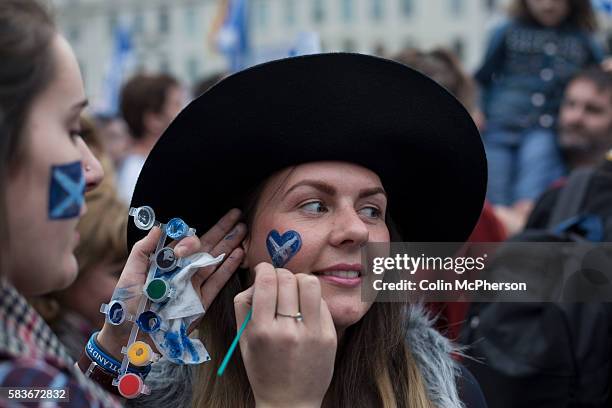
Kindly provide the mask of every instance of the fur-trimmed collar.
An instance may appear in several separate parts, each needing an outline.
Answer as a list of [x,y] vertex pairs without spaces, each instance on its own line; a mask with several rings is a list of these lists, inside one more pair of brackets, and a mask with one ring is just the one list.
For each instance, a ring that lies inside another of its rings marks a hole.
[[[430,399],[436,408],[464,408],[459,398],[457,384],[461,374],[459,365],[451,358],[451,353],[459,351],[452,342],[438,332],[433,326],[434,321],[422,306],[418,305],[409,306],[407,341],[423,376]],[[164,359],[154,365],[146,381],[152,391],[151,395],[132,400],[127,402],[126,407],[165,407],[169,406],[186,407],[191,406],[191,401],[194,372],[194,366],[183,366],[173,364]]]

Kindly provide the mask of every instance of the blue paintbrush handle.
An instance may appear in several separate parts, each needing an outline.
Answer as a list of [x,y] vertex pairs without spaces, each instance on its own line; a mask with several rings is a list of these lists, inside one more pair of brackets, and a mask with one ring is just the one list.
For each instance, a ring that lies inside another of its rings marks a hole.
[[225,369],[235,350],[241,336],[251,318],[252,312],[252,307],[248,312],[243,323],[238,331],[225,356],[217,372],[217,375],[220,376],[224,373]]

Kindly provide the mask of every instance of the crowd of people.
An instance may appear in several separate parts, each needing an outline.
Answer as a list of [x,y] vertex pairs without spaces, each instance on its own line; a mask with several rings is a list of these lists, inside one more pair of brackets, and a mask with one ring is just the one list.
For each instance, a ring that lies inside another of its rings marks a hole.
[[[395,407],[604,407],[612,403],[612,315],[605,304],[585,318],[609,329],[593,344],[599,362],[596,381],[586,382],[591,374],[580,370],[582,353],[591,347],[588,339],[568,352],[578,362],[570,373],[544,368],[526,374],[514,372],[471,345],[484,341],[495,345],[494,334],[478,331],[478,318],[486,315],[486,306],[461,303],[415,304],[362,302],[359,293],[361,249],[366,242],[421,241],[501,242],[527,231],[549,229],[552,214],[573,171],[596,168],[582,211],[612,217],[612,98],[612,72],[603,47],[596,42],[597,23],[590,0],[514,0],[507,20],[492,32],[481,66],[472,76],[450,49],[406,49],[385,58],[345,53],[295,57],[264,64],[232,75],[218,74],[205,78],[189,92],[179,79],[165,73],[136,73],[123,84],[117,116],[89,113],[79,67],[70,45],[59,32],[46,6],[38,0],[1,0],[0,9],[0,252],[0,387],[57,387],[69,389],[70,406],[139,406],[250,407],[254,406]],[[149,259],[157,243],[159,228],[141,236],[129,229],[128,207],[150,204],[158,213],[184,217],[198,232],[176,244],[175,253],[182,258],[203,251],[226,256],[221,264],[200,269],[191,281],[207,314],[190,333],[204,342],[213,360],[199,366],[177,365],[162,359],[145,375],[151,394],[125,401],[111,382],[118,374],[111,369],[92,376],[95,363],[84,350],[90,342],[119,362],[129,334],[106,320],[99,307],[124,289],[144,284]],[[270,233],[296,232],[302,244],[283,265],[271,264]],[[240,340],[240,350],[223,378],[214,373],[242,322],[249,323]],[[556,376],[563,376],[578,391],[553,395]],[[513,316],[488,314],[500,326]],[[5,395],[0,395],[0,406],[18,406]],[[549,391],[531,398],[529,385]],[[411,197],[410,191],[420,191],[420,201]]]

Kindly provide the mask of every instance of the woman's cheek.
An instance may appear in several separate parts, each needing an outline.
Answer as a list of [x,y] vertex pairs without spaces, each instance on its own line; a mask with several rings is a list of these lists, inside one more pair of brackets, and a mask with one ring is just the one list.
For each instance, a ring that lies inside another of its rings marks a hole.
[[336,292],[335,288],[332,288],[324,284],[322,287],[322,297],[325,301],[328,307],[336,328],[345,328],[358,322],[368,311],[372,303],[361,302],[360,291],[358,290],[353,293],[342,293]]

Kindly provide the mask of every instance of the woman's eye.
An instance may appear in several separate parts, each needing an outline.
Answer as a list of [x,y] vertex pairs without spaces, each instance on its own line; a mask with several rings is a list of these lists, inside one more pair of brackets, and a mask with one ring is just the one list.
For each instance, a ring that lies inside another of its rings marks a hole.
[[323,204],[321,201],[313,201],[302,205],[300,208],[306,211],[314,213],[323,213],[327,211],[327,209]]
[[364,214],[366,217],[371,218],[381,218],[381,212],[378,208],[374,207],[365,207],[360,210],[360,213]]

